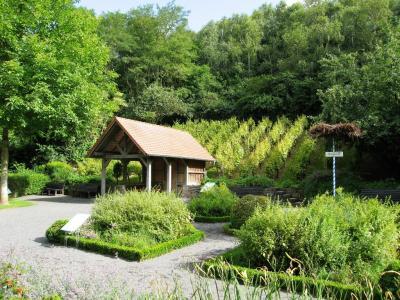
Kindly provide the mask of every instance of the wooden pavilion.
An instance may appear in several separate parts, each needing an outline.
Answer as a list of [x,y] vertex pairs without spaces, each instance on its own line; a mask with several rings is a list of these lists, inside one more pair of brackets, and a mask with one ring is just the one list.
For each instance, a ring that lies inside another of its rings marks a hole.
[[202,179],[205,177],[206,171],[205,167],[207,162],[215,162],[215,160],[189,133],[176,129],[128,119],[115,117],[110,123],[92,148],[88,153],[88,157],[102,159],[101,190],[101,194],[106,194],[106,168],[111,160],[121,160],[123,167],[123,173],[126,172],[127,166],[130,161],[138,161],[142,164],[143,184],[148,191],[156,186],[162,190],[180,192],[186,187],[200,185]]

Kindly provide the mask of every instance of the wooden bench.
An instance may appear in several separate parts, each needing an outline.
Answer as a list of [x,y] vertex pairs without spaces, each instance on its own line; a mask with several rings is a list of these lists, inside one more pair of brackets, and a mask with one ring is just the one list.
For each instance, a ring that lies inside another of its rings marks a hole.
[[52,195],[56,196],[57,195],[64,195],[64,191],[65,187],[64,184],[49,184],[43,189],[45,190],[41,193],[44,195],[48,195],[48,196]]
[[360,196],[370,198],[377,198],[381,200],[385,200],[390,198],[393,202],[400,202],[400,189],[362,189],[360,192]]
[[90,183],[88,184],[80,184],[72,187],[71,192],[72,196],[80,196],[84,195],[89,198],[91,197],[95,197],[98,193],[99,195],[100,185],[96,183]]

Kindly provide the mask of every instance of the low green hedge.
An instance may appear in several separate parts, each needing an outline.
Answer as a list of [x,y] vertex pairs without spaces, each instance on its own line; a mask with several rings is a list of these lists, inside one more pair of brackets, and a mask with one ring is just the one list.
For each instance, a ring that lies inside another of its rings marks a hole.
[[238,230],[239,229],[232,228],[231,224],[229,222],[228,224],[224,224],[223,229],[223,230],[225,234],[235,236],[235,235]]
[[353,285],[348,285],[337,282],[311,278],[311,277],[292,275],[280,272],[272,272],[260,269],[254,269],[235,264],[242,253],[240,247],[233,249],[218,257],[203,262],[200,266],[205,276],[226,280],[236,280],[240,283],[244,283],[257,286],[265,286],[271,284],[276,285],[278,289],[282,289],[292,292],[306,292],[329,299],[350,299],[355,295],[361,295],[363,291],[359,286]]
[[230,220],[230,216],[195,216],[194,219],[195,222],[204,223],[222,223],[229,222]]
[[46,185],[50,182],[50,177],[44,174],[35,172],[35,171],[27,169],[19,169],[15,172],[10,173],[8,178],[9,186],[13,196],[16,197],[27,195],[37,194],[41,194]]
[[66,234],[61,231],[61,228],[69,221],[65,220],[59,220],[49,227],[49,228],[46,232],[46,236],[49,242],[69,246],[102,254],[117,256],[132,261],[139,261],[159,256],[169,252],[175,249],[177,249],[196,243],[204,238],[204,233],[192,227],[189,234],[180,238],[157,244],[151,247],[143,249],[138,249],[131,247],[119,245],[103,241],[99,239],[90,239]]

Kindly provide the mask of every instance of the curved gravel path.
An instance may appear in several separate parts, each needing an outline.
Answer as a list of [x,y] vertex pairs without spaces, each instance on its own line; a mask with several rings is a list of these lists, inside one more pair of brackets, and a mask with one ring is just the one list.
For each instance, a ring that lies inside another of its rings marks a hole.
[[51,271],[51,279],[54,285],[61,281],[80,282],[86,285],[90,282],[96,289],[103,287],[111,282],[124,282],[124,287],[134,290],[139,294],[160,290],[164,287],[172,288],[177,281],[184,294],[190,294],[192,289],[193,272],[189,269],[190,264],[219,254],[234,247],[238,242],[234,238],[223,234],[222,224],[195,224],[197,228],[206,232],[205,240],[159,257],[141,262],[129,262],[124,260],[66,247],[49,245],[44,235],[47,228],[56,220],[66,218],[71,218],[74,214],[90,212],[93,204],[92,200],[72,198],[67,196],[61,197],[33,196],[25,198],[34,201],[37,205],[21,208],[0,210],[0,259],[8,257],[11,253],[19,260],[26,261],[28,265],[35,266],[35,269]]

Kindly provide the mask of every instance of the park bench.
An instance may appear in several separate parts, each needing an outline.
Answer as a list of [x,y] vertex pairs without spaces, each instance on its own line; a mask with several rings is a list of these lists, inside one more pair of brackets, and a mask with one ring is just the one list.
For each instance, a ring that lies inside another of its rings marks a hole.
[[64,184],[51,183],[46,185],[42,193],[44,195],[48,195],[48,196],[52,195],[56,196],[57,195],[64,195],[64,191],[65,187]]
[[90,183],[88,184],[82,184],[76,185],[72,187],[71,192],[72,196],[80,196],[84,195],[89,198],[91,197],[95,197],[98,193],[99,195],[100,185],[96,183]]
[[385,200],[389,198],[394,202],[400,202],[400,189],[363,189],[359,192],[362,197],[371,198],[377,198],[381,200]]

